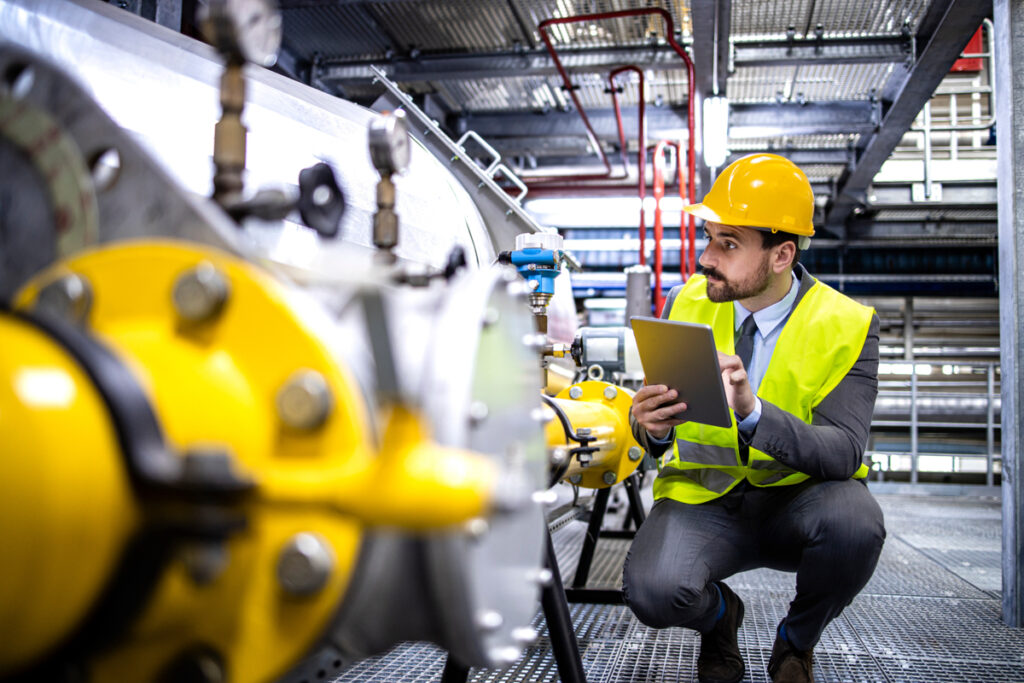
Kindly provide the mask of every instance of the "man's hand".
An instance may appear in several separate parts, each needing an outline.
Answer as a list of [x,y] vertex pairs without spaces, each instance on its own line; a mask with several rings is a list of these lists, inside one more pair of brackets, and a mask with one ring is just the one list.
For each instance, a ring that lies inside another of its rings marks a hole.
[[643,386],[634,396],[632,403],[632,413],[638,422],[653,436],[658,439],[665,439],[676,425],[683,424],[686,420],[675,419],[674,416],[686,410],[687,406],[684,402],[670,403],[678,396],[677,392],[664,385]]
[[756,405],[756,398],[749,383],[747,373],[739,357],[735,355],[728,355],[718,351],[718,359],[728,403],[735,413],[738,421],[744,419],[753,411]]

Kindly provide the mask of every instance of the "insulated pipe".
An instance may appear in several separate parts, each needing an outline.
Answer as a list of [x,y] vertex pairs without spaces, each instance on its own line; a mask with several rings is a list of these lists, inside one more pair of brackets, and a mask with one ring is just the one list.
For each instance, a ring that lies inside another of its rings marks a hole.
[[[576,95],[566,70],[559,59],[547,33],[547,27],[553,25],[575,23],[639,16],[660,15],[665,23],[665,37],[667,42],[685,63],[688,75],[688,130],[689,174],[692,179],[695,172],[694,103],[695,90],[694,79],[694,65],[686,51],[674,38],[674,24],[668,11],[661,8],[642,8],[547,19],[538,24],[538,31],[562,79],[563,83],[581,116],[588,138],[595,147],[606,170],[604,174],[588,174],[572,176],[556,176],[550,180],[575,181],[608,178],[612,172],[606,156],[598,143],[597,137]],[[695,203],[693,183],[689,183],[689,202]]]
[[638,101],[639,117],[638,144],[638,195],[640,200],[639,213],[639,265],[646,265],[645,245],[646,227],[644,204],[646,192],[646,171],[645,167],[647,143],[646,139],[645,110],[645,83],[643,71],[635,66],[625,66],[613,70],[609,75],[609,86],[613,102],[619,133],[624,167],[628,177],[628,166],[626,160],[626,145],[620,109],[614,80],[619,74],[629,71],[633,71],[638,75],[640,84]]

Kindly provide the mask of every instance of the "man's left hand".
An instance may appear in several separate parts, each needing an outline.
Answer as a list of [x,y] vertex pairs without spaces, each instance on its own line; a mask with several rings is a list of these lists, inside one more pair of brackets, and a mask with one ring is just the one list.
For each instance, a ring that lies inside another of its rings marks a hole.
[[719,365],[722,372],[722,377],[728,403],[735,413],[738,421],[744,419],[754,410],[756,403],[756,398],[750,385],[746,371],[738,355],[728,355],[718,351],[718,357]]

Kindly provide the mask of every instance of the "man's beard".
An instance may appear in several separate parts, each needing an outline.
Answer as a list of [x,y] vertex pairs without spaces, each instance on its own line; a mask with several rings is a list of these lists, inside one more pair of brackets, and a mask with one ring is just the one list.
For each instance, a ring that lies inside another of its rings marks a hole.
[[709,277],[714,276],[720,280],[714,283],[709,279],[707,283],[707,294],[710,301],[720,303],[751,298],[764,293],[771,285],[772,272],[769,261],[769,254],[765,253],[760,268],[747,279],[741,282],[731,282],[727,280],[716,270],[712,268],[704,268],[703,273]]

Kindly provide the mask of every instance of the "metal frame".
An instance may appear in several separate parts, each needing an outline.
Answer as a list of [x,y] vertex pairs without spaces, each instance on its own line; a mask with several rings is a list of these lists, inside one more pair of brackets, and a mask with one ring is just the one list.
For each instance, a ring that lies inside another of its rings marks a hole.
[[[906,71],[903,79],[893,76],[882,98],[884,113],[879,129],[872,134],[864,136],[857,148],[855,164],[840,178],[826,218],[826,228],[841,237],[846,235],[846,221],[856,207],[866,204],[866,192],[875,175],[892,152],[959,55],[974,32],[991,10],[991,0],[934,0],[916,37],[917,45],[924,45],[913,67]],[[885,95],[894,91],[890,102]]]
[[996,0],[994,6],[997,83],[1000,87],[997,100],[997,114],[1004,136],[998,148],[1000,331],[1002,378],[1003,523],[1002,528],[1002,607],[1004,623],[1014,627],[1024,626],[1024,483],[1021,478],[1021,449],[1024,439],[1020,414],[1024,401],[1024,343],[1019,321],[1024,320],[1024,271],[1020,268],[1024,258],[1024,127],[1024,73],[1018,66],[1024,55],[1024,5],[1017,0]]

